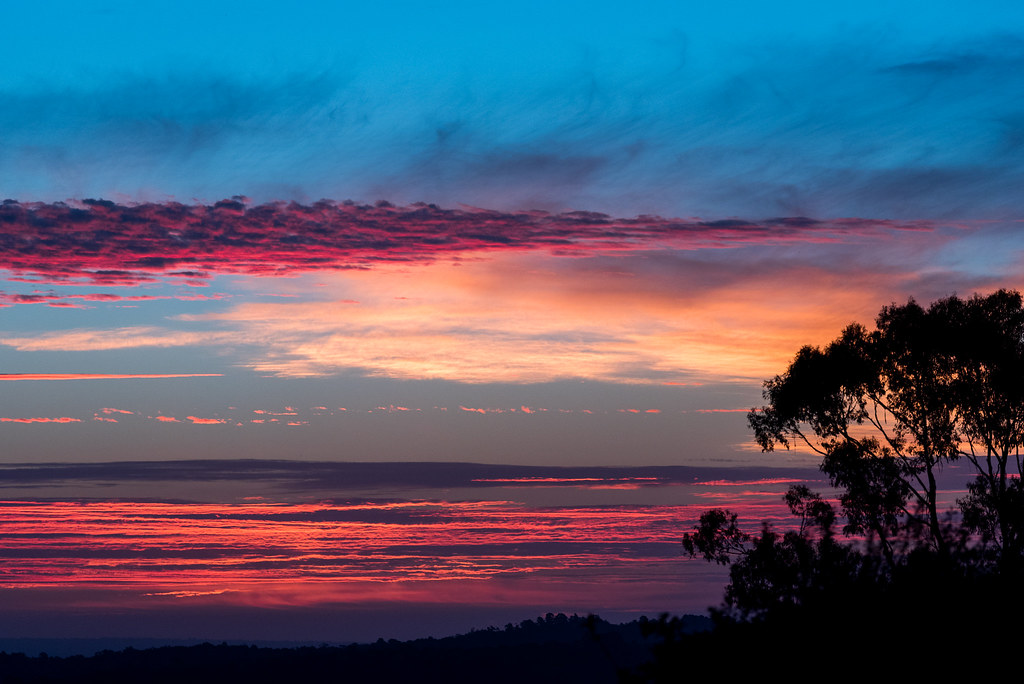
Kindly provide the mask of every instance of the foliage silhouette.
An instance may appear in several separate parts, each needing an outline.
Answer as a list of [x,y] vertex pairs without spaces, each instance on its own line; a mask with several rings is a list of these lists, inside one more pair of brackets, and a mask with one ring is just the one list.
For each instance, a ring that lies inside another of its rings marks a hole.
[[[783,622],[828,614],[891,616],[898,606],[920,618],[939,609],[976,603],[983,596],[995,607],[1010,590],[1024,557],[1024,495],[1020,449],[1024,440],[1024,308],[1019,292],[1001,290],[987,296],[947,297],[925,308],[914,302],[882,308],[873,331],[854,323],[824,348],[804,346],[784,373],[764,382],[765,406],[751,411],[747,419],[762,450],[803,445],[821,455],[821,468],[838,492],[839,513],[824,498],[802,486],[792,488],[785,498],[800,527],[782,534],[766,524],[758,535],[743,534],[736,516],[728,511],[709,510],[682,542],[688,555],[732,566],[723,605],[714,612],[720,620]],[[955,461],[971,470],[973,479],[954,510],[942,510],[939,485],[941,471]],[[843,520],[841,536],[834,528]]]

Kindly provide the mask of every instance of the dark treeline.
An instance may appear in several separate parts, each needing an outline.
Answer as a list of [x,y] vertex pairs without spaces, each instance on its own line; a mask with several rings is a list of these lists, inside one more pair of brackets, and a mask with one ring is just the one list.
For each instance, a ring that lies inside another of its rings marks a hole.
[[[0,680],[3,684],[56,682],[181,684],[240,682],[251,684],[287,682],[560,682],[612,683],[631,680],[647,668],[660,641],[660,621],[643,619],[617,626],[598,618],[550,614],[501,629],[493,627],[447,638],[431,638],[402,642],[393,640],[336,647],[267,648],[239,645],[209,644],[100,652],[92,656],[50,657],[0,653]],[[709,619],[688,615],[677,623],[681,631],[690,632],[709,628]]]

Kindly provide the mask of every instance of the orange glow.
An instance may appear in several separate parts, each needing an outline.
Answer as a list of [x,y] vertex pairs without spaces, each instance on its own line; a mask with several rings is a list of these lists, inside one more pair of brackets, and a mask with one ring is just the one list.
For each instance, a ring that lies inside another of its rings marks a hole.
[[273,302],[245,301],[219,312],[178,316],[179,325],[198,321],[218,323],[218,329],[202,331],[144,326],[111,330],[76,330],[1,339],[1,343],[22,351],[57,351],[200,345],[250,347],[260,350],[240,364],[260,373],[291,377],[327,375],[352,368],[366,375],[406,379],[445,379],[471,383],[498,382],[529,383],[575,378],[614,382],[687,385],[726,381],[759,381],[785,367],[800,345],[825,343],[852,320],[867,320],[901,288],[906,274],[837,274],[823,266],[795,265],[785,272],[742,269],[710,285],[701,279],[704,269],[687,270],[688,260],[678,256],[653,259],[642,253],[574,260],[544,254],[466,253],[456,262],[377,264],[373,269],[325,273],[297,278],[293,287],[316,292],[318,300]]

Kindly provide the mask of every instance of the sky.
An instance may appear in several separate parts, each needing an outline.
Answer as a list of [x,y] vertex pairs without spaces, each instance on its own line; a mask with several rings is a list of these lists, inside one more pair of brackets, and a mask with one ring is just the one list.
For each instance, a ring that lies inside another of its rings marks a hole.
[[[0,618],[0,635],[48,636],[53,611],[74,603],[79,615],[136,614],[144,629],[111,621],[104,635],[241,637],[251,609],[290,615],[274,638],[350,639],[464,628],[474,619],[524,619],[565,594],[566,582],[588,587],[563,607],[622,615],[693,610],[715,603],[723,580],[672,555],[704,502],[750,503],[730,483],[814,478],[814,456],[798,452],[760,454],[745,425],[764,380],[780,373],[802,344],[824,345],[851,322],[870,323],[883,305],[1022,286],[1019,191],[1024,177],[1024,7],[1012,2],[705,3],[699,2],[342,3],[194,2],[21,4],[5,10],[0,102],[0,497],[6,500],[0,585],[20,598]],[[138,521],[222,515],[233,509],[254,533],[224,541],[224,558],[247,558],[245,572],[186,571],[184,557],[209,558],[225,530],[214,525],[196,531],[196,551],[88,543],[104,516],[136,522],[122,534],[149,538]],[[418,575],[393,559],[362,575],[312,542],[324,516],[355,536],[360,564],[381,551],[340,522],[379,525],[389,554],[420,560]],[[311,463],[377,463],[366,481],[268,488],[253,459],[286,460],[289,483]],[[587,540],[603,523],[564,506],[630,507],[647,512],[647,527],[613,526],[614,561]],[[400,536],[409,525],[384,516],[394,506],[411,506],[429,521],[464,517],[472,543],[425,523],[417,542]],[[482,486],[470,465],[577,468],[573,475],[525,470],[516,486]],[[461,484],[391,480],[422,462],[456,463]],[[314,525],[274,551],[253,541],[286,531],[278,506]],[[462,621],[435,621],[440,585],[456,596]],[[494,533],[494,520],[530,520],[515,543]],[[521,541],[579,545],[522,559]],[[572,539],[547,540],[533,524],[578,530]],[[697,468],[635,481],[644,466]],[[324,591],[299,598],[294,588],[315,575]],[[132,470],[138,462],[175,464],[157,473]],[[88,503],[95,517],[65,514]],[[292,558],[319,557],[316,571]],[[214,476],[209,463],[236,462]],[[623,598],[605,605],[609,585]]]

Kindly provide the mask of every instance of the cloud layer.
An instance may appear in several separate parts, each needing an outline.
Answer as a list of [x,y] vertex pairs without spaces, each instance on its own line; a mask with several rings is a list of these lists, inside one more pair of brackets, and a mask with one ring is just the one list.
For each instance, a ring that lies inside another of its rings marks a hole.
[[[74,327],[55,319],[57,329],[0,331],[0,344],[22,352],[98,352],[135,349],[226,349],[236,364],[264,374],[295,377],[353,372],[368,376],[486,382],[536,383],[568,378],[653,383],[762,378],[778,372],[801,344],[826,342],[852,320],[870,321],[881,305],[913,295],[923,299],[1018,284],[1016,226],[1010,223],[944,223],[849,219],[780,218],[761,221],[673,219],[649,216],[624,219],[593,212],[500,211],[342,202],[249,204],[238,198],[211,205],[7,202],[0,207],[0,264],[14,287],[46,281],[51,289],[0,295],[0,305],[47,304],[67,309],[86,303],[115,307],[129,301],[155,310],[191,298],[196,304],[144,324]],[[224,275],[232,276],[229,295],[66,293],[65,288],[202,285]],[[262,296],[252,277],[275,278],[272,296]],[[1003,244],[996,258],[989,245]]]
[[[88,199],[74,205],[9,202],[0,205],[0,266],[21,278],[61,283],[80,281],[108,285],[134,285],[163,277],[198,286],[217,273],[274,276],[321,270],[362,268],[378,263],[430,260],[473,252],[545,250],[565,257],[602,251],[623,253],[660,248],[691,249],[805,243],[860,241],[897,231],[934,229],[930,223],[856,219],[822,221],[805,218],[782,218],[763,221],[702,221],[643,216],[627,219],[583,211],[555,214],[540,211],[504,212],[468,208],[446,209],[424,204],[398,207],[383,202],[373,206],[323,200],[314,204],[276,203],[252,206],[234,198],[211,205],[155,204],[122,204]],[[15,296],[15,301],[48,301],[48,294]]]

